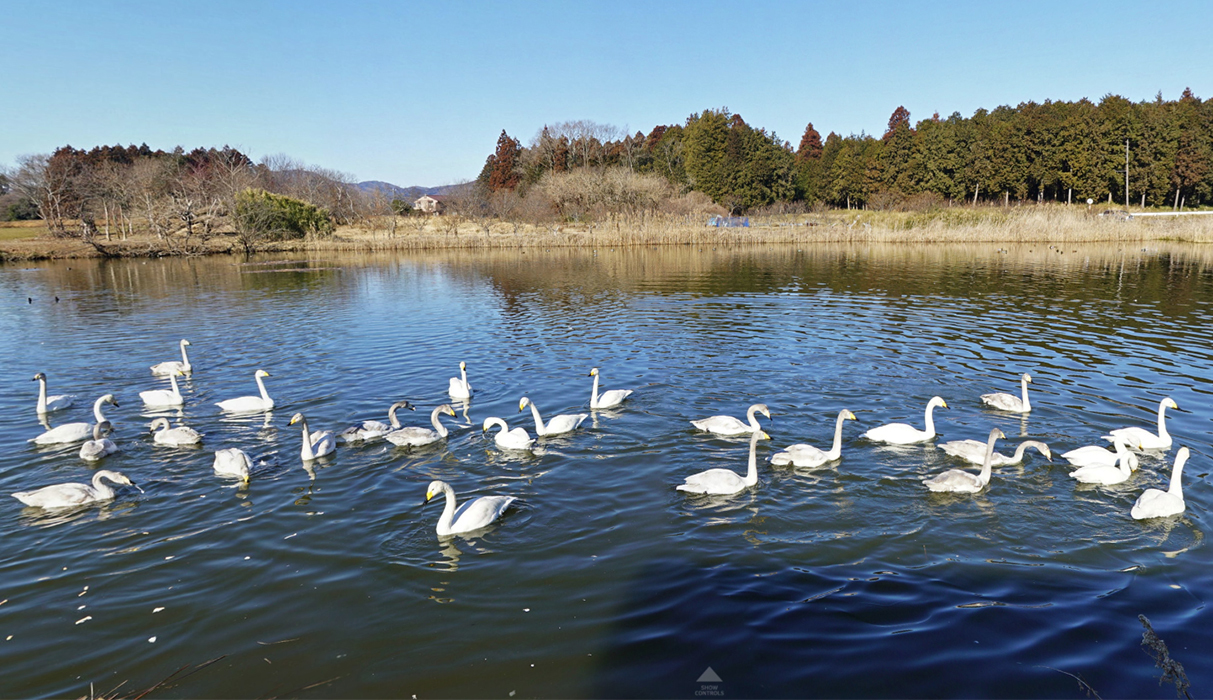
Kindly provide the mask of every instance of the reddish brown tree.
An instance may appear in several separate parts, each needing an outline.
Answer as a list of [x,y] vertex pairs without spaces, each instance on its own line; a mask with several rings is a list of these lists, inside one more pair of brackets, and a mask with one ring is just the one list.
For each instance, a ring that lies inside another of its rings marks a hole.
[[501,190],[513,190],[519,183],[521,179],[518,167],[520,154],[522,149],[520,143],[511,137],[503,130],[498,140],[496,152],[488,158],[490,162],[486,164],[486,170],[491,165],[487,185],[490,192],[495,192]]
[[890,117],[887,130],[882,138],[887,141],[901,126],[907,130],[912,131],[910,127],[910,112],[903,106],[899,106]]
[[796,154],[796,163],[803,164],[809,160],[820,158],[823,152],[823,146],[820,134],[814,128],[812,123],[808,123]]

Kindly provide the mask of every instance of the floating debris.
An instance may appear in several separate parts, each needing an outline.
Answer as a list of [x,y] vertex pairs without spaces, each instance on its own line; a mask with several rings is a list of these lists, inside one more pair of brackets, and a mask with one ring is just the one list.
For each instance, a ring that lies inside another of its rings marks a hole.
[[148,638],[148,642],[151,643],[155,643],[157,639],[156,635]]
[[164,610],[165,609],[163,606],[159,607],[154,608],[152,612],[153,614],[158,613]]
[[74,622],[75,626],[90,620],[93,619],[92,616],[86,616]]

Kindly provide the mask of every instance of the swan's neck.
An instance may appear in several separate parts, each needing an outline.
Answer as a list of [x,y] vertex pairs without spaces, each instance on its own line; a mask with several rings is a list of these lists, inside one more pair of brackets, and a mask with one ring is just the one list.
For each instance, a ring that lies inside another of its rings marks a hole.
[[181,343],[180,348],[182,356],[182,363],[185,368],[191,367],[187,355],[186,347],[187,347],[185,343]]
[[37,410],[40,414],[46,412],[47,404],[47,387],[46,380],[42,378],[39,378],[39,396],[37,406]]
[[826,456],[831,460],[836,459],[840,456],[841,452],[842,435],[845,418],[844,414],[840,414],[837,419],[833,444]]
[[1168,492],[1173,495],[1181,499],[1183,498],[1181,482],[1182,471],[1184,466],[1185,460],[1177,457],[1174,465]]
[[310,433],[306,419],[302,419],[302,451],[304,459],[312,459],[314,455]]
[[[170,374],[170,381],[172,389],[173,394],[179,397],[181,396],[179,389],[178,383],[176,377],[176,372]],[[184,345],[183,348],[184,351]]]
[[98,424],[106,419],[101,410],[101,407],[104,402],[104,397],[103,397],[96,400],[94,404],[93,410],[95,419]]
[[1023,459],[1027,448],[1031,446],[1029,442],[1024,442],[1019,445],[1014,453],[1013,462],[1021,462]]
[[991,477],[993,456],[995,445],[995,439],[991,438],[988,442],[986,448],[986,452],[981,472],[978,477],[983,486],[988,485]]
[[1030,410],[1030,403],[1028,393],[1028,383],[1026,378],[1021,378],[1022,398],[1023,410],[1026,412]]
[[397,430],[402,427],[398,419],[396,414],[397,410],[397,406],[393,405],[393,406],[389,408],[389,421],[391,426],[393,430]]
[[449,533],[451,529],[453,516],[456,509],[456,501],[453,489],[448,485],[443,488],[443,492],[445,497],[445,505],[441,516],[440,516],[437,528],[439,534],[445,534]]
[[538,435],[542,436],[547,433],[547,427],[542,418],[536,406],[533,402],[528,402],[534,419],[536,424],[536,431]]
[[1166,404],[1160,404],[1158,411],[1158,434],[1160,438],[1164,438],[1168,437],[1168,433],[1166,429],[1165,420],[1165,414]]
[[461,367],[461,381],[465,390],[469,388],[467,377],[466,367]]
[[747,412],[750,429],[754,432],[760,431],[761,427],[758,422],[756,416],[757,408],[752,406]]
[[1119,470],[1126,478],[1131,476],[1132,469],[1127,455],[1122,455],[1118,457],[1117,466]]
[[751,437],[749,454],[747,474],[744,480],[747,486],[754,486],[757,482],[757,469],[756,448],[759,434],[756,430]]
[[598,400],[599,377],[596,373],[593,378],[592,394],[591,401],[591,407],[597,406]]
[[263,378],[258,374],[255,378],[258,385],[261,397],[266,403],[270,403],[271,399],[269,395],[263,382]]
[[111,473],[106,470],[101,470],[94,475],[92,479],[92,488],[95,496],[101,499],[111,499],[115,493],[113,489],[107,484],[103,480],[107,478],[113,480]]
[[929,403],[925,411],[925,432],[930,436],[935,436],[935,429],[933,421],[933,410],[936,404],[932,403]]
[[[431,422],[439,436],[444,438],[447,437],[448,433],[447,429],[442,425],[438,418],[440,412],[438,408],[431,412]],[[453,503],[453,495],[451,495],[449,502]]]

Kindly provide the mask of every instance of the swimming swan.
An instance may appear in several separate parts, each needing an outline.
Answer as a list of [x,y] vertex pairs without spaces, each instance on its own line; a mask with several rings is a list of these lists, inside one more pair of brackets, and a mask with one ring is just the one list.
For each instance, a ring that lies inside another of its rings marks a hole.
[[107,479],[117,484],[133,486],[142,492],[142,490],[121,473],[108,470],[99,470],[93,475],[91,485],[78,483],[61,483],[30,491],[13,493],[12,496],[28,506],[48,509],[67,508],[114,499],[115,491],[102,480]]
[[[1172,444],[1172,438],[1166,430],[1165,419],[1165,409],[1170,408],[1179,409],[1177,404],[1171,397],[1166,397],[1160,403],[1158,411],[1158,434],[1152,433],[1146,429],[1137,427],[1129,427],[1110,431],[1109,436],[1122,436],[1128,445],[1138,444],[1141,449],[1168,449]],[[1112,438],[1105,435],[1105,439]]]
[[593,368],[588,375],[594,378],[590,403],[591,409],[601,409],[612,408],[620,405],[635,390],[627,389],[616,389],[605,391],[600,396],[598,392],[599,380],[599,369]]
[[807,444],[797,444],[791,445],[781,452],[777,453],[770,458],[771,463],[778,466],[791,465],[798,467],[815,467],[840,458],[843,426],[845,420],[856,420],[855,415],[850,411],[845,409],[840,411],[837,418],[833,446],[828,452]]
[[180,372],[184,374],[192,373],[192,366],[189,361],[185,348],[191,344],[187,339],[181,339],[179,343],[182,356],[182,361],[167,361],[151,366],[151,370],[154,375],[166,376],[170,376],[175,372]]
[[[976,440],[968,439],[966,440],[946,442],[938,446],[947,454],[964,459],[976,465],[984,464],[986,445]],[[1044,443],[1032,440],[1028,440],[1019,444],[1013,456],[1009,457],[996,452],[992,456],[992,466],[1016,465],[1022,463],[1027,448],[1034,448],[1046,457],[1048,461],[1052,461],[1051,449]]]
[[254,376],[260,391],[260,396],[247,396],[221,401],[216,404],[221,410],[234,413],[268,411],[274,407],[274,400],[268,395],[262,378],[271,376],[268,372],[258,369]]
[[508,425],[502,418],[490,417],[485,419],[482,428],[482,432],[487,432],[491,427],[498,426],[502,429],[494,435],[494,440],[498,447],[510,450],[529,450],[534,442],[524,428],[519,427],[511,430]]
[[1030,375],[1025,373],[1021,378],[1021,385],[1022,399],[1006,393],[993,393],[981,395],[982,402],[994,408],[1006,411],[1020,413],[1027,413],[1031,411],[1027,385],[1032,382]]
[[991,475],[992,459],[996,440],[1006,437],[1000,429],[994,428],[990,432],[982,467],[980,474],[954,469],[934,477],[924,480],[924,485],[933,492],[953,492],[976,493],[982,490],[988,485]]
[[536,434],[541,437],[551,435],[556,435],[571,432],[577,428],[590,415],[586,414],[561,414],[554,416],[545,424],[535,404],[528,397],[524,397],[520,400],[519,411],[523,411],[526,407],[530,406],[536,427]]
[[247,483],[250,478],[250,469],[252,465],[252,461],[248,454],[238,448],[227,448],[215,451],[215,457],[212,470],[218,475],[238,478]]
[[93,439],[82,444],[79,456],[83,459],[89,461],[97,461],[120,450],[118,446],[105,435],[114,428],[108,420],[99,422],[93,426]]
[[439,493],[445,494],[445,507],[438,521],[436,531],[439,536],[443,536],[471,532],[486,527],[498,519],[517,497],[511,496],[485,496],[472,499],[457,508],[454,491],[447,483],[439,480],[430,482],[423,505],[429,502]]
[[[74,422],[61,425],[46,431],[29,441],[39,445],[71,443],[89,439],[93,433],[93,425],[85,422]],[[106,394],[97,399],[94,403],[93,409],[94,417],[97,423],[107,421],[101,410],[101,405],[108,403],[118,408],[118,403],[112,394]]]
[[1131,510],[1131,516],[1135,519],[1144,519],[1156,517],[1164,517],[1184,512],[1185,506],[1181,483],[1182,468],[1189,457],[1189,448],[1181,447],[1176,453],[1169,490],[1148,489],[1140,495]]
[[450,378],[448,392],[452,399],[470,399],[472,396],[472,388],[467,379],[466,363],[461,361],[459,365],[461,374],[460,378]]
[[144,391],[139,394],[145,406],[154,407],[176,407],[184,405],[184,400],[179,388],[177,381],[177,376],[183,374],[179,371],[174,371],[168,375],[171,383],[171,390],[165,390],[161,389]]
[[747,474],[743,477],[729,469],[717,468],[704,471],[685,477],[684,483],[677,486],[676,490],[697,494],[714,495],[733,495],[757,484],[756,444],[759,439],[769,439],[769,435],[760,429],[751,433]]
[[[1121,459],[1132,470],[1136,470],[1138,466],[1138,458],[1128,450],[1128,446],[1124,438],[1120,436],[1114,436],[1113,441],[1115,450],[1111,451],[1101,446],[1095,445],[1081,447],[1064,453],[1060,455],[1073,465],[1080,467],[1093,466],[1115,466]],[[1140,445],[1134,444],[1140,449]]]
[[411,426],[392,431],[384,435],[385,439],[399,446],[414,447],[427,445],[438,441],[448,436],[448,431],[438,419],[439,414],[443,414],[455,417],[457,414],[449,404],[444,404],[435,408],[431,414],[431,422],[434,427],[433,431],[427,428]]
[[736,436],[761,431],[761,427],[756,418],[756,413],[761,413],[771,420],[772,416],[765,404],[754,404],[747,411],[748,424],[734,417],[721,415],[711,417],[704,419],[690,421],[692,425],[701,430],[728,436]]
[[940,396],[935,396],[928,402],[925,412],[925,430],[920,430],[904,423],[896,423],[888,424],[871,429],[862,435],[870,440],[895,444],[911,444],[931,440],[936,434],[933,421],[933,408],[937,406],[948,408],[946,402]]
[[199,444],[202,440],[202,435],[192,428],[185,426],[172,428],[167,418],[161,417],[152,421],[149,426],[150,430],[154,435],[154,443],[169,446],[189,446]]
[[371,441],[382,437],[393,430],[400,430],[402,426],[396,416],[396,411],[401,408],[406,408],[410,410],[416,409],[409,401],[400,401],[391,405],[388,410],[389,424],[374,420],[367,420],[360,424],[347,428],[337,435],[337,442],[342,443],[350,443]]
[[336,439],[331,431],[322,431],[310,432],[306,419],[301,413],[295,413],[288,424],[302,423],[302,435],[301,458],[306,462],[333,453],[336,447]]
[[1118,465],[1092,465],[1081,467],[1068,475],[1081,482],[1108,485],[1119,484],[1129,479],[1132,472],[1128,462],[1131,453],[1126,450],[1117,458]]
[[47,385],[46,376],[42,371],[33,376],[32,380],[40,382],[39,393],[36,410],[38,414],[43,414],[60,410],[72,406],[76,397],[73,395],[59,395],[47,396]]

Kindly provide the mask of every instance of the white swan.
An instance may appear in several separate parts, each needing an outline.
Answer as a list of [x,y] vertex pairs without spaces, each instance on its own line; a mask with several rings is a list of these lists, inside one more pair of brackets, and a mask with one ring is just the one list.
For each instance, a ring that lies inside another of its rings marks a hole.
[[594,378],[590,403],[591,409],[601,409],[612,408],[620,405],[635,390],[627,389],[616,389],[605,391],[601,395],[598,393],[599,381],[599,369],[593,368],[588,375]]
[[1131,516],[1135,519],[1144,519],[1156,517],[1164,517],[1184,512],[1185,506],[1181,483],[1182,468],[1189,457],[1189,448],[1181,447],[1176,454],[1168,492],[1157,489],[1148,489],[1139,496],[1131,510]]
[[[71,443],[89,439],[93,433],[93,425],[85,422],[75,422],[64,424],[48,430],[29,441],[39,445]],[[101,410],[101,405],[108,403],[118,408],[118,403],[112,394],[106,394],[97,399],[94,403],[93,410],[94,417],[97,423],[107,421]]]
[[920,430],[910,425],[902,423],[896,423],[888,424],[871,429],[862,435],[870,440],[895,444],[911,444],[932,439],[936,434],[933,421],[933,408],[937,406],[948,408],[946,402],[940,396],[935,396],[928,402],[925,412],[925,430]]
[[757,421],[756,413],[761,413],[770,419],[771,413],[765,404],[753,404],[747,411],[748,424],[734,417],[721,415],[714,416],[704,419],[690,421],[692,425],[701,430],[728,436],[736,436],[760,431],[761,427]]
[[45,509],[68,508],[95,502],[114,499],[115,491],[102,480],[107,479],[117,484],[133,486],[139,488],[125,476],[118,472],[107,470],[99,470],[93,475],[91,485],[79,483],[61,483],[30,491],[13,493],[12,496],[26,505]]
[[760,429],[751,433],[747,473],[744,477],[729,469],[717,468],[704,471],[685,477],[684,483],[677,486],[676,490],[697,494],[716,495],[733,495],[757,484],[756,444],[759,439],[769,439],[769,435]]
[[445,494],[445,507],[438,521],[436,530],[439,537],[475,531],[486,527],[498,519],[517,497],[511,496],[485,496],[472,499],[457,508],[454,491],[446,482],[436,480],[431,482],[427,490],[425,503],[429,502],[439,493]]
[[118,446],[105,435],[112,431],[113,425],[108,421],[101,421],[93,426],[93,439],[82,444],[79,456],[83,459],[89,461],[97,461],[109,455],[119,451]]
[[254,374],[261,396],[247,396],[221,401],[216,404],[221,410],[234,413],[268,411],[274,407],[274,400],[268,395],[262,378],[271,376],[267,371],[259,369]]
[[781,452],[777,453],[770,458],[771,463],[778,466],[789,465],[800,467],[815,467],[840,458],[843,426],[845,420],[856,420],[855,416],[851,411],[844,409],[837,416],[833,447],[827,452],[807,444],[797,444],[791,445]]
[[184,405],[184,399],[179,390],[177,380],[177,376],[183,374],[179,371],[174,371],[168,375],[171,383],[171,390],[163,390],[163,389],[143,391],[139,394],[145,406],[154,407],[176,407]]
[[202,440],[202,435],[192,428],[185,426],[172,428],[167,418],[161,417],[152,421],[149,426],[150,430],[154,435],[154,443],[169,446],[189,446],[199,444]]
[[410,410],[416,409],[409,401],[400,401],[391,405],[388,410],[389,423],[385,423],[375,420],[367,420],[358,425],[347,428],[337,435],[337,442],[342,443],[348,443],[365,442],[381,438],[393,430],[400,430],[402,426],[396,416],[396,411],[401,408],[406,408]]
[[[986,444],[976,440],[968,439],[959,441],[951,441],[940,444],[939,448],[950,455],[964,459],[974,464],[980,465],[984,464]],[[1043,442],[1032,440],[1028,440],[1019,444],[1013,456],[1008,456],[995,452],[992,456],[992,466],[1000,466],[1020,464],[1024,458],[1026,450],[1030,447],[1034,448],[1046,457],[1048,461],[1052,461],[1051,449]]]
[[1068,475],[1081,482],[1108,485],[1112,485],[1122,483],[1130,478],[1132,471],[1128,462],[1132,454],[1125,450],[1117,459],[1117,465],[1092,465],[1081,467]]
[[33,381],[40,381],[39,394],[36,410],[38,414],[43,414],[60,410],[72,406],[76,397],[73,395],[47,395],[47,386],[46,375],[40,372],[33,376]]
[[[1165,409],[1170,408],[1179,409],[1177,404],[1171,397],[1166,397],[1159,403],[1157,423],[1158,429],[1158,434],[1152,433],[1146,429],[1137,427],[1129,427],[1110,431],[1109,436],[1119,436],[1125,439],[1128,445],[1138,444],[1141,449],[1169,449],[1173,441],[1166,429],[1165,420]],[[1104,439],[1112,439],[1106,435]]]
[[1032,382],[1030,375],[1025,373],[1021,378],[1021,388],[1022,398],[1005,393],[993,393],[981,395],[982,402],[994,408],[1006,411],[1020,413],[1027,413],[1031,411],[1027,385]]
[[534,442],[524,428],[519,427],[511,430],[508,425],[502,418],[490,417],[485,419],[482,428],[482,432],[488,431],[492,426],[498,426],[502,429],[494,435],[495,444],[504,449],[515,450],[529,450]]
[[300,455],[304,461],[310,461],[333,453],[336,448],[336,439],[331,431],[322,431],[310,432],[306,419],[301,413],[295,413],[288,424],[302,423],[302,443]]
[[212,470],[218,475],[238,478],[246,482],[250,480],[250,469],[252,465],[252,461],[248,454],[238,448],[227,448],[215,451],[215,457]]
[[461,374],[460,378],[450,378],[448,392],[452,399],[470,399],[472,396],[472,388],[467,379],[466,363],[461,361],[459,365]]
[[394,430],[386,434],[384,438],[395,445],[411,447],[428,445],[447,437],[448,431],[437,418],[441,414],[448,415],[453,417],[457,415],[453,408],[448,404],[444,404],[435,408],[431,413],[431,423],[434,427],[433,431],[427,428],[410,426]]
[[150,367],[153,375],[170,376],[175,372],[180,372],[184,374],[192,373],[192,368],[185,348],[191,344],[187,339],[181,339],[179,343],[182,359],[181,361],[164,361]]
[[990,432],[982,467],[980,474],[954,469],[934,477],[924,480],[924,485],[933,492],[956,492],[975,493],[980,491],[988,485],[991,476],[992,460],[996,440],[1006,437],[1000,429],[994,428]]
[[541,416],[537,407],[529,398],[524,397],[520,400],[519,411],[523,411],[529,406],[535,421],[536,433],[540,437],[567,433],[575,430],[590,414],[560,414],[552,417],[545,423]]
[[1060,455],[1073,465],[1080,467],[1093,466],[1115,466],[1119,461],[1123,461],[1131,470],[1136,470],[1138,466],[1138,458],[1128,450],[1128,446],[1124,438],[1120,436],[1113,437],[1114,451],[1109,450],[1101,446],[1096,445],[1080,447]]

